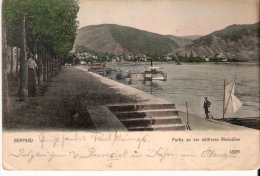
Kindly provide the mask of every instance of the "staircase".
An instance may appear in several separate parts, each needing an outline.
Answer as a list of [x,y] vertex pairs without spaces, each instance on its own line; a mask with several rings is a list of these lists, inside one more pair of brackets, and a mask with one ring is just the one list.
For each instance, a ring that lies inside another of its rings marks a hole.
[[182,123],[181,119],[178,114],[178,110],[176,108],[174,104],[146,104],[142,105],[118,105],[108,106],[108,107],[112,112],[128,130],[129,131],[181,131],[185,130],[185,126]]

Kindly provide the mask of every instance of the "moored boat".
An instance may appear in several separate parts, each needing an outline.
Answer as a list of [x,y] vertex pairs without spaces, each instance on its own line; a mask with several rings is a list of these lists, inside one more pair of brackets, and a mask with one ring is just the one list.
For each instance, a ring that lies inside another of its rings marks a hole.
[[162,73],[164,72],[160,69],[163,69],[159,67],[155,67],[151,66],[152,67],[148,67],[144,72],[145,78],[147,80],[161,80],[163,81],[167,80],[167,73]]

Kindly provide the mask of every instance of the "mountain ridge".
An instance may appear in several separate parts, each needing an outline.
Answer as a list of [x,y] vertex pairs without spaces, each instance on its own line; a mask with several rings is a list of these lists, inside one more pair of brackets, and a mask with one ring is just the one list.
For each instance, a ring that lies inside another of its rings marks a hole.
[[245,24],[241,25],[235,24],[228,26],[221,30],[215,31],[207,35],[201,37],[192,41],[192,43],[187,45],[176,52],[179,55],[184,56],[190,55],[191,52],[193,56],[206,57],[214,57],[218,55],[222,55],[227,58],[235,58],[240,60],[251,61],[251,60],[255,61],[259,60],[259,22],[252,24]]
[[[168,36],[155,33],[130,27],[113,24],[102,24],[100,25],[94,25],[88,26],[81,28],[77,31],[77,39],[76,37],[74,48],[79,51],[86,50],[92,50],[98,52],[117,55],[124,54],[144,54],[165,55],[173,51],[177,51],[185,42],[183,40],[181,44],[172,39]],[[189,39],[184,39],[189,41]]]
[[239,25],[236,24],[228,26],[223,29],[216,31],[204,36],[192,35],[194,36],[184,36],[164,35],[138,29],[131,27],[114,24],[104,24],[87,26],[80,28],[77,32],[77,37],[75,41],[74,50],[79,51],[93,51],[105,54],[121,55],[122,54],[139,54],[162,55],[189,56],[189,55],[201,57],[215,57],[221,54],[226,56],[229,58],[237,58],[241,60],[259,60],[259,23]]

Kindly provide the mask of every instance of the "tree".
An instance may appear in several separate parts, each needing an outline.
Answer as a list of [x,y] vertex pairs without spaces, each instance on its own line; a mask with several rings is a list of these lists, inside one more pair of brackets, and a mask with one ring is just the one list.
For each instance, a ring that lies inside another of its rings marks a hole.
[[[3,18],[2,25],[2,68],[3,90],[2,92],[3,96],[3,119],[4,121],[8,120],[9,108],[8,88],[7,70],[7,57],[8,59],[7,52],[7,47],[6,30],[6,23],[4,19]],[[3,5],[4,7],[4,2]]]
[[22,48],[22,52],[20,61],[21,65],[20,70],[20,85],[19,94],[22,100],[26,100],[27,98],[26,88],[27,84],[27,65],[26,67],[27,52],[33,53],[37,62],[39,65],[39,76],[38,80],[40,85],[56,72],[61,65],[63,59],[69,56],[69,52],[73,46],[76,35],[76,31],[78,26],[77,15],[79,9],[77,0],[8,0],[4,0],[3,12],[6,23],[6,27],[8,32],[7,39],[9,44]]
[[23,56],[21,60],[20,61],[20,86],[18,94],[20,96],[21,100],[27,100],[28,96],[28,68],[26,63],[27,59],[27,50],[26,33],[26,17],[24,14],[23,19],[22,35],[23,41],[23,46],[22,50]]

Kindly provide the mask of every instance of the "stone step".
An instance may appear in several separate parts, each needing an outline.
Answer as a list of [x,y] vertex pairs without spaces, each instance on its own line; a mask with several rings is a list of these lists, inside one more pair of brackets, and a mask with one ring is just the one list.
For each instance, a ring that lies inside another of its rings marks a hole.
[[125,119],[121,120],[121,122],[125,127],[129,127],[140,126],[146,127],[150,125],[168,124],[182,124],[181,118],[177,116],[164,116],[160,117],[155,117],[149,118],[151,117],[141,118],[137,118]]
[[117,105],[112,106],[108,106],[109,109],[114,112],[119,111],[138,111],[142,110],[157,109],[176,109],[175,104],[150,104],[140,105],[136,104],[132,104],[130,105],[121,105],[115,106]]
[[162,125],[153,125],[146,127],[140,126],[126,128],[129,130],[127,131],[171,131],[169,130],[178,131],[183,131],[185,130],[185,126],[181,124],[164,124]]
[[156,109],[154,110],[148,110],[132,111],[116,112],[112,112],[120,119],[118,120],[133,118],[141,118],[150,117],[157,116],[155,117],[164,116],[171,116],[178,115],[178,110],[174,109]]

